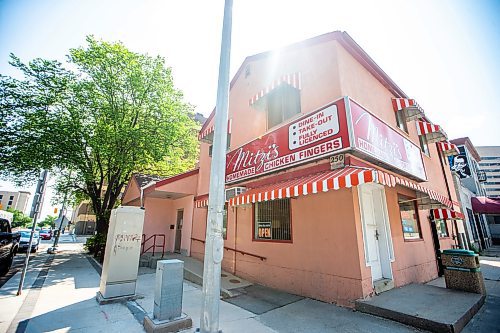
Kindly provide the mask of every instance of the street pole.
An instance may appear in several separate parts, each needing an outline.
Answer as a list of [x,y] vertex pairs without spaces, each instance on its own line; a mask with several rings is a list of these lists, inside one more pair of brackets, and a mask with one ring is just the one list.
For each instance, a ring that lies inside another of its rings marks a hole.
[[36,225],[37,218],[39,214],[40,204],[43,197],[44,190],[48,172],[45,170],[43,170],[40,175],[38,181],[36,190],[33,201],[31,210],[30,215],[33,219],[33,221],[31,229],[30,238],[26,252],[26,256],[22,272],[18,289],[17,296],[21,295],[25,277],[29,261],[29,257],[31,252],[31,248]]
[[222,233],[225,198],[225,174],[227,133],[229,86],[230,53],[231,45],[232,5],[232,0],[225,0],[219,70],[217,97],[215,116],[215,127],[213,145],[212,161],[210,175],[209,202],[206,231],[203,280],[203,292],[202,309],[200,321],[200,333],[219,333],[219,313],[221,266],[224,242]]
[[47,252],[55,252],[57,247],[61,231],[63,222],[64,222],[64,215],[66,200],[66,196],[65,194],[64,199],[62,205],[62,207],[60,212],[59,217],[61,220],[59,224],[59,228],[57,229],[57,233],[54,239],[54,242],[52,248]]

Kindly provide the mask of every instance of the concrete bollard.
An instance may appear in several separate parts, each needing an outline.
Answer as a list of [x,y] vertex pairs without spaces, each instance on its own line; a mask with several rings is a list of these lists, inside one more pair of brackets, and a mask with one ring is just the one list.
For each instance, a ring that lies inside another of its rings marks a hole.
[[173,260],[158,260],[156,273],[153,318],[148,315],[144,317],[144,327],[147,332],[175,332],[192,327],[192,321],[190,317],[182,313],[183,279],[183,270],[184,262],[180,260],[175,259]]

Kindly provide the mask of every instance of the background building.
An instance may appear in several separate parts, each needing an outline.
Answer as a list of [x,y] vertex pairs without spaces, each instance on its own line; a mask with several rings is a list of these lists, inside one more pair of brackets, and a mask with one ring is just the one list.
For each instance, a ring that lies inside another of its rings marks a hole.
[[468,245],[472,245],[479,250],[487,248],[491,245],[491,236],[487,221],[486,216],[473,210],[472,203],[473,198],[486,196],[486,192],[484,184],[484,175],[480,170],[479,165],[481,158],[478,152],[468,137],[451,140],[449,141],[457,146],[461,154],[450,157],[449,161],[451,170],[455,172],[456,177],[455,186],[460,198],[462,209],[465,215],[465,222],[466,234],[468,238]]
[[0,202],[3,210],[10,208],[21,211],[26,214],[26,210],[31,193],[26,191],[20,191],[16,192],[10,191],[0,191]]
[[481,146],[476,148],[477,152],[478,152],[481,159],[479,163],[479,168],[486,173],[486,182],[484,183],[486,192],[486,196],[494,198],[500,198],[500,146]]

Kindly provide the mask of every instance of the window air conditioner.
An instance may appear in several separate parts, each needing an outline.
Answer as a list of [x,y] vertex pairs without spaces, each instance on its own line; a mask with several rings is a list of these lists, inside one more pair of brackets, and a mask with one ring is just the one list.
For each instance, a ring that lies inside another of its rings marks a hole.
[[232,198],[237,196],[245,192],[247,188],[243,187],[233,187],[225,190],[225,200],[227,201]]

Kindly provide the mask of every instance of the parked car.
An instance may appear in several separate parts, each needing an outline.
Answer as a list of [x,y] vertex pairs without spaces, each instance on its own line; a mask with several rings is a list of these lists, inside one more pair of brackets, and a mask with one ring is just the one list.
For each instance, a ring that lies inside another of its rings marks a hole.
[[50,240],[52,237],[52,230],[50,229],[41,229],[39,233],[42,240]]
[[12,233],[11,226],[13,215],[12,213],[7,212],[0,210],[0,276],[5,275],[9,270],[12,265],[13,259],[18,249],[20,237],[19,233]]
[[[29,245],[31,230],[21,230],[20,233],[19,249],[22,250],[27,250]],[[31,251],[33,253],[37,251],[39,246],[40,240],[40,236],[38,231],[34,231],[32,243],[30,252]]]

